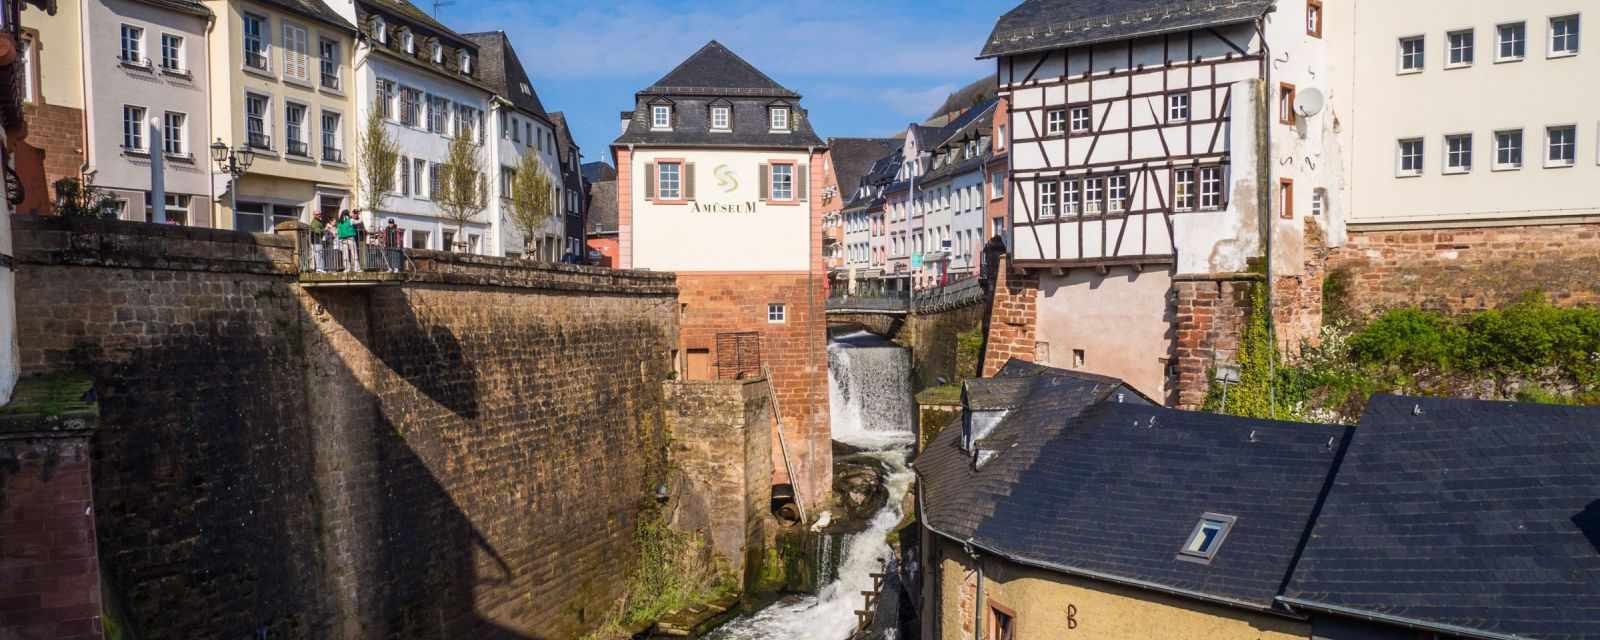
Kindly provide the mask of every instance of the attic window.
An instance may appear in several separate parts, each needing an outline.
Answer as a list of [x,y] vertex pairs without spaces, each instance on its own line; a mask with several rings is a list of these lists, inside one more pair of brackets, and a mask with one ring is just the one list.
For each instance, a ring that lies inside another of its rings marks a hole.
[[666,105],[653,105],[651,125],[653,129],[666,130],[671,128],[671,116],[670,107]]
[[531,87],[525,82],[520,83],[520,88],[521,92],[525,95],[532,95]]
[[471,64],[472,60],[470,52],[464,50],[459,53],[460,72],[464,75],[471,75],[472,71],[472,67]]
[[770,111],[770,121],[771,129],[777,131],[785,131],[789,129],[789,120],[790,112],[787,107],[773,107]]
[[432,61],[437,64],[443,64],[444,60],[443,45],[436,41],[431,44],[431,49],[430,53]]
[[1177,557],[1182,560],[1209,564],[1220,548],[1236,520],[1235,516],[1212,513],[1203,514]]
[[415,54],[415,47],[414,38],[412,32],[408,29],[401,29],[401,38],[402,46],[406,53],[411,54]]
[[384,20],[381,16],[375,16],[372,22],[372,32],[379,43],[384,44],[388,42],[387,37],[386,24]]
[[731,129],[731,109],[727,106],[713,106],[711,109],[711,129],[721,131],[725,131]]

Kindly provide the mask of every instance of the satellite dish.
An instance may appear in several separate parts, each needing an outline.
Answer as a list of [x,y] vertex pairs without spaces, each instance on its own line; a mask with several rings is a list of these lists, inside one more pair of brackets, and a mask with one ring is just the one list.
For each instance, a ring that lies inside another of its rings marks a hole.
[[1324,108],[1325,100],[1323,93],[1318,88],[1307,88],[1297,92],[1293,108],[1297,115],[1304,117],[1308,117],[1316,115]]

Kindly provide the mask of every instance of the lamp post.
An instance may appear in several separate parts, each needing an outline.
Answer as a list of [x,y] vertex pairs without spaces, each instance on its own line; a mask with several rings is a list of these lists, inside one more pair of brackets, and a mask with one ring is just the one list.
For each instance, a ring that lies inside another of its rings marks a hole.
[[254,154],[248,145],[238,149],[231,148],[218,138],[210,147],[212,159],[217,165],[218,169],[229,176],[230,212],[236,216],[237,192],[237,181],[248,170],[254,159]]

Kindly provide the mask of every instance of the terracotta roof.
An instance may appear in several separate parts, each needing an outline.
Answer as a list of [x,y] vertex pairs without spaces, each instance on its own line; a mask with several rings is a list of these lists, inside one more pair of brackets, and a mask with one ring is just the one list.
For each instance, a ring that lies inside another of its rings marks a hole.
[[1027,0],[998,19],[978,58],[986,58],[1056,49],[1250,21],[1260,17],[1270,10],[1274,0]]

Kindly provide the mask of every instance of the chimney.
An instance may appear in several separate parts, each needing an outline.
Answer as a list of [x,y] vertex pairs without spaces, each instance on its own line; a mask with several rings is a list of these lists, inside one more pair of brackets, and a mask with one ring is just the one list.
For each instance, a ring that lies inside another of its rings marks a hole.
[[623,111],[620,115],[620,129],[619,134],[626,134],[630,124],[634,117],[634,111]]

